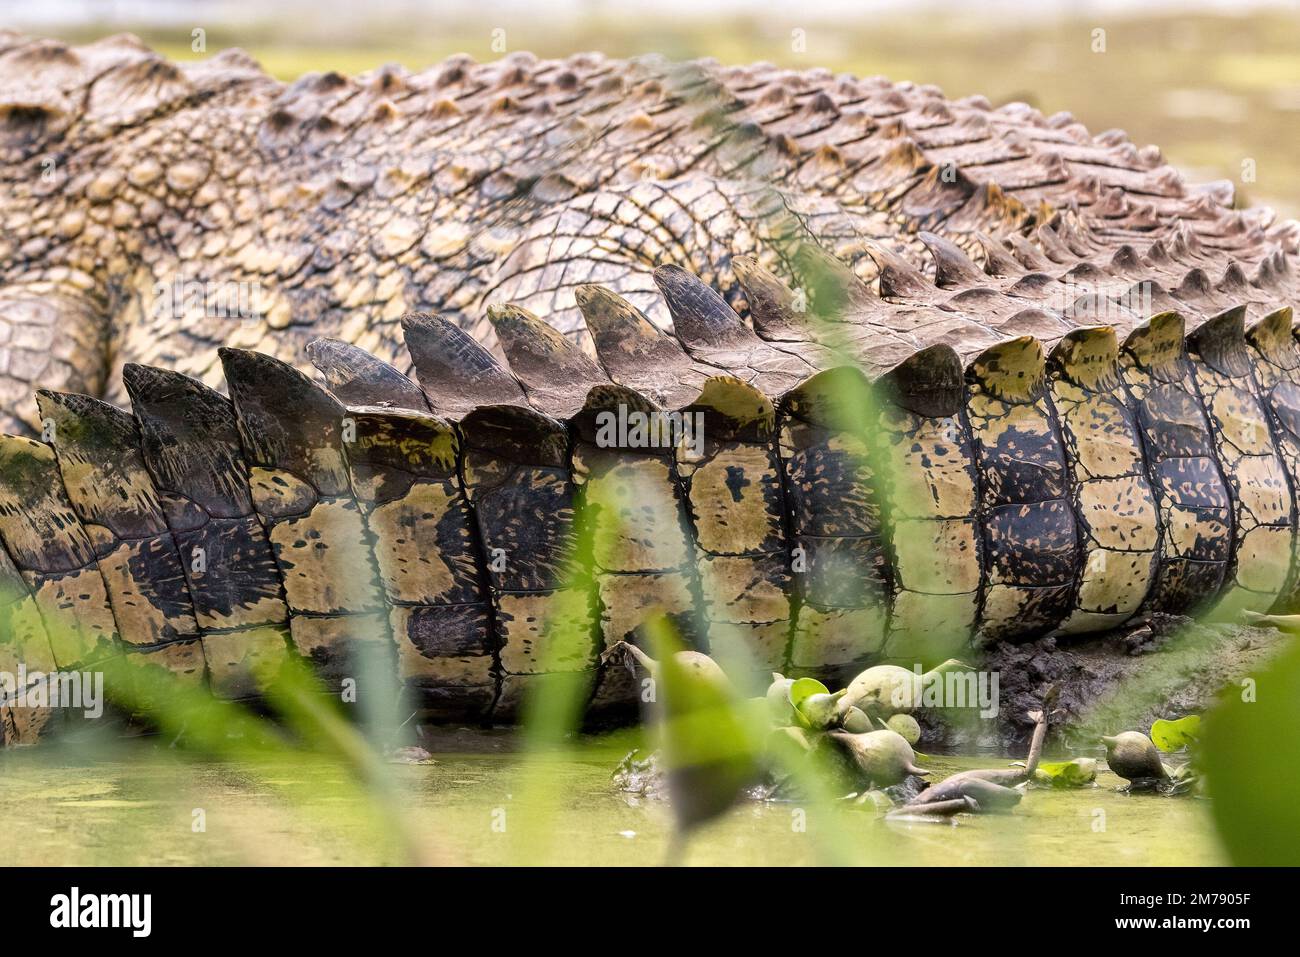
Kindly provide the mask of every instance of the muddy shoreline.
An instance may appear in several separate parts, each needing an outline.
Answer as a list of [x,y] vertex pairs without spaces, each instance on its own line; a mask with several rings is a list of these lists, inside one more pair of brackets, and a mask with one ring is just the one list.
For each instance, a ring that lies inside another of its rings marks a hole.
[[1139,628],[1081,639],[1046,638],[1023,644],[1000,644],[988,649],[978,667],[998,671],[1000,708],[996,730],[932,714],[920,714],[924,734],[920,746],[935,749],[989,748],[1015,750],[1026,742],[1033,727],[1025,713],[1038,707],[1048,686],[1060,685],[1059,712],[1052,725],[1051,740],[1060,746],[1095,746],[1098,735],[1126,729],[1148,730],[1153,720],[1205,712],[1222,689],[1247,679],[1292,638],[1276,629],[1224,623],[1203,623],[1184,618],[1163,617]]

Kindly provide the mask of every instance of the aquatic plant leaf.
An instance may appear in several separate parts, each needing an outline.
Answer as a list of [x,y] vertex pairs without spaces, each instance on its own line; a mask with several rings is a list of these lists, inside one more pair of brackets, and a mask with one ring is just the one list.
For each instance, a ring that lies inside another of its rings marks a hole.
[[1200,793],[1203,789],[1203,780],[1196,768],[1189,763],[1176,767],[1166,765],[1166,770],[1169,776],[1169,781],[1164,792],[1171,795],[1180,795],[1186,793]]
[[789,688],[788,696],[791,704],[796,710],[805,699],[815,694],[829,694],[828,688],[821,682],[815,679],[807,677],[803,677],[794,681]]
[[1210,810],[1223,845],[1233,864],[1255,866],[1294,866],[1300,863],[1300,804],[1294,797],[1300,790],[1300,736],[1291,732],[1300,725],[1300,642],[1288,639],[1282,652],[1256,673],[1225,689],[1215,706],[1205,715],[1198,760],[1204,775]]
[[1181,750],[1194,744],[1199,739],[1201,719],[1199,715],[1190,715],[1176,720],[1157,719],[1152,725],[1150,738],[1161,751],[1169,753]]
[[1034,774],[1035,783],[1056,787],[1083,787],[1095,781],[1097,770],[1097,760],[1093,758],[1078,758],[1070,761],[1054,762],[1041,762]]

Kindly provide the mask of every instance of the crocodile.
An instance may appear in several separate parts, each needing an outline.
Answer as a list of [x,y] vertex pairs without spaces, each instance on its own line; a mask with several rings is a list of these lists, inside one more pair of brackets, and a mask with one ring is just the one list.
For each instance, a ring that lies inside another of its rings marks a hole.
[[[128,36],[80,46],[0,32],[0,153],[6,188],[0,249],[0,672],[47,677],[123,660],[241,700],[291,657],[308,659],[329,688],[343,688],[377,655],[428,719],[513,722],[530,690],[550,680],[584,680],[589,714],[621,715],[638,695],[626,670],[601,666],[601,652],[666,613],[692,643],[753,670],[842,678],[875,661],[923,665],[1048,639],[1053,656],[1085,637],[1179,614],[1223,619],[1294,606],[1300,587],[1300,349],[1291,330],[1298,228],[1261,208],[1237,209],[1231,183],[1191,186],[1153,148],[1023,105],[947,99],[934,87],[775,66],[516,55],[482,65],[463,55],[414,75],[392,65],[354,79],[327,72],[282,85],[239,50],[173,64]],[[5,740],[33,740],[68,718],[51,708],[17,708],[12,687],[2,709]]]

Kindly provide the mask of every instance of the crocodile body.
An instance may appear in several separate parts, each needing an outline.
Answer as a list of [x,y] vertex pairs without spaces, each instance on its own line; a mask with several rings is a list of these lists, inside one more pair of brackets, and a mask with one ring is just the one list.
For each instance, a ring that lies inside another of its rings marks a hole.
[[[419,75],[388,68],[356,80],[315,74],[285,88],[236,52],[194,65],[171,65],[127,38],[77,48],[0,33],[0,150],[7,190],[0,250],[0,391],[11,434],[0,440],[0,521],[4,670],[80,669],[124,654],[235,698],[254,693],[257,669],[300,654],[335,686],[357,675],[360,652],[382,655],[429,716],[512,721],[528,688],[549,675],[589,675],[595,713],[635,699],[625,671],[599,668],[599,652],[665,611],[702,647],[742,649],[753,668],[839,676],[877,660],[927,664],[993,644],[1108,631],[1157,614],[1236,614],[1293,603],[1300,584],[1296,529],[1300,463],[1300,351],[1291,329],[1297,226],[1232,206],[1230,186],[1195,187],[1117,132],[1094,137],[1068,115],[945,99],[933,88],[774,68],[518,57],[480,66],[461,58]],[[634,414],[685,413],[698,442],[657,443],[607,423]],[[6,738],[38,736],[49,715],[6,707]],[[233,318],[184,286],[252,292]]]

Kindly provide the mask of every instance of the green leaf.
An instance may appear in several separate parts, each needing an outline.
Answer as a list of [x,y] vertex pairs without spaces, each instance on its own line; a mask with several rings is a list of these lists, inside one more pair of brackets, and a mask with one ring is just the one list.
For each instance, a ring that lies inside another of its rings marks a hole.
[[1206,714],[1197,756],[1204,776],[1209,808],[1231,862],[1241,866],[1294,866],[1300,864],[1300,778],[1300,736],[1294,732],[1300,725],[1300,643],[1290,638],[1279,655],[1241,681],[1227,686],[1213,709]]
[[1153,723],[1150,736],[1152,740],[1161,751],[1168,753],[1178,751],[1195,743],[1199,739],[1201,719],[1199,715],[1189,715],[1181,719],[1171,720],[1159,719]]
[[1097,771],[1097,760],[1093,758],[1078,758],[1070,761],[1056,762],[1040,762],[1034,776],[1034,782],[1055,787],[1080,787],[1088,785],[1095,780]]
[[797,710],[804,699],[814,694],[828,694],[830,690],[821,682],[808,676],[796,680],[791,684],[788,694],[791,705]]

